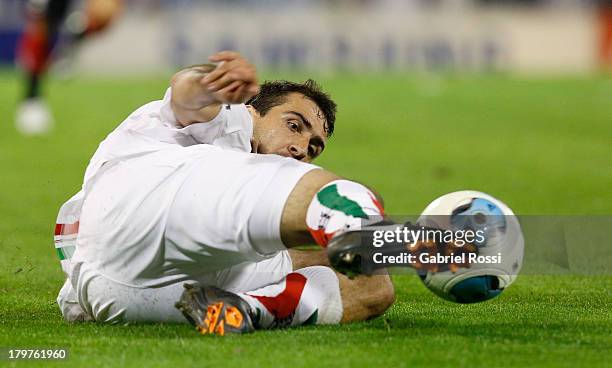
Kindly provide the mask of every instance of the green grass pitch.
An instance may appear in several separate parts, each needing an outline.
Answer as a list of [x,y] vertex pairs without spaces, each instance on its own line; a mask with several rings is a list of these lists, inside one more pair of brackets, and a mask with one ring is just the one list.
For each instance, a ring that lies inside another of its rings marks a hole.
[[[200,337],[187,325],[152,325],[106,326],[89,323],[71,325],[64,322],[54,301],[63,279],[52,244],[53,223],[60,204],[78,190],[86,164],[102,138],[139,105],[162,97],[168,76],[136,79],[83,78],[65,82],[52,80],[47,88],[58,125],[50,136],[29,139],[17,135],[13,126],[14,107],[21,90],[16,73],[4,72],[0,74],[0,321],[0,347],[69,347],[69,360],[42,364],[65,366],[254,366],[412,367],[417,366],[551,366],[555,367],[610,366],[612,361],[612,275],[521,276],[500,298],[477,305],[459,305],[440,300],[422,286],[416,275],[395,276],[397,302],[383,317],[357,324],[259,332],[246,336],[218,338]],[[384,74],[325,76],[319,80],[335,96],[340,106],[336,132],[319,164],[342,175],[365,182],[383,194],[389,214],[418,214],[432,198],[459,189],[479,189],[503,199],[519,214],[612,214],[612,80],[608,77],[531,79],[503,76],[409,76]]]

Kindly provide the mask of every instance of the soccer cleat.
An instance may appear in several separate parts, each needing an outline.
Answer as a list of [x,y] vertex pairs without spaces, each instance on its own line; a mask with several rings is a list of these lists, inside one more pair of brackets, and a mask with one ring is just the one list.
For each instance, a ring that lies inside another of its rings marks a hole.
[[197,284],[186,284],[183,285],[185,289],[180,299],[175,305],[182,313],[190,323],[194,325],[199,332],[203,335],[212,334],[222,336],[229,333],[237,333],[239,334],[253,332],[255,328],[253,324],[253,318],[254,314],[247,302],[235,294],[212,286],[201,286]]
[[[364,226],[359,230],[350,230],[334,236],[329,242],[327,246],[327,252],[330,265],[337,271],[351,278],[363,274],[369,275],[375,272],[374,263],[368,261],[372,258],[375,249],[373,246],[373,232],[376,230],[395,229],[399,225],[386,222],[381,222],[370,226]],[[380,249],[387,253],[391,251],[396,253],[400,251],[406,251],[405,247],[401,247],[397,249],[391,249],[392,247],[386,246]]]
[[374,262],[374,254],[380,254],[377,259],[383,259],[383,256],[401,258],[410,254],[419,260],[419,255],[454,254],[477,252],[477,248],[470,244],[460,247],[453,244],[436,241],[424,241],[409,239],[409,242],[397,241],[385,242],[384,246],[374,247],[374,232],[379,231],[401,233],[405,230],[409,231],[430,230],[441,230],[412,224],[408,222],[403,225],[392,223],[388,221],[382,221],[371,225],[364,226],[359,230],[350,230],[334,236],[328,244],[327,249],[328,258],[331,266],[337,271],[351,278],[361,275],[372,275],[379,269],[384,269],[390,267],[411,267],[416,269],[435,272],[447,270],[455,270],[461,267],[469,267],[469,265],[456,263],[442,264],[426,264],[416,261],[410,264],[379,262]]

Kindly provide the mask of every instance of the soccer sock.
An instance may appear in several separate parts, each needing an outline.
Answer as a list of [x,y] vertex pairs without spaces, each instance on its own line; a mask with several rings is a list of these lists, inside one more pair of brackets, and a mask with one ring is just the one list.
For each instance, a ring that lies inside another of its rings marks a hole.
[[50,37],[47,31],[46,21],[42,18],[36,18],[28,22],[19,42],[17,53],[18,60],[23,69],[27,72],[33,74],[39,74],[43,72],[47,64],[51,49],[49,41]]
[[26,93],[25,95],[26,99],[30,99],[35,98],[40,96],[40,73],[32,73],[28,76],[26,88]]
[[285,279],[276,284],[272,284],[250,292],[238,294],[256,311],[256,316],[254,323],[257,328],[267,329],[293,326],[317,324],[338,324],[342,317],[342,304],[338,279],[334,271],[327,267],[321,266],[313,266],[300,269],[287,275]]
[[309,231],[316,242],[323,247],[327,246],[332,237],[342,232],[353,229],[359,229],[363,220],[369,220],[374,216],[381,217],[385,214],[383,207],[372,191],[358,183],[346,180],[336,180],[329,183],[319,190],[308,207],[306,221]]

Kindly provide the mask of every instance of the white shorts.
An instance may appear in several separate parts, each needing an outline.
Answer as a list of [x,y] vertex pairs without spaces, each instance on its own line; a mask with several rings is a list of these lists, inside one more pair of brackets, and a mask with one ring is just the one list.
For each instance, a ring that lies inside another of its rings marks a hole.
[[108,321],[161,321],[182,320],[173,307],[184,281],[198,281],[235,291],[249,291],[281,280],[291,269],[291,261],[280,238],[280,221],[286,200],[300,178],[316,166],[273,155],[260,155],[224,150],[214,146],[198,145],[173,148],[137,157],[103,169],[86,190],[77,242],[77,249],[72,260],[73,264],[82,264],[81,271],[73,273],[72,281],[79,303],[93,318]]
[[305,173],[318,167],[275,155],[260,155],[224,150],[208,144],[167,149],[131,159],[103,169],[85,192],[75,253],[72,262],[85,262],[111,280],[134,287],[157,287],[183,280],[189,280],[246,262],[257,262],[273,256],[285,248],[280,238],[280,223],[285,202],[296,184]]
[[58,297],[58,303],[65,319],[70,322],[93,321],[105,323],[160,322],[188,322],[174,306],[184,289],[183,284],[187,282],[196,282],[207,285],[213,285],[232,292],[247,292],[280,282],[292,271],[292,263],[288,251],[281,251],[275,256],[256,263],[248,262],[225,269],[198,279],[186,280],[160,287],[136,287],[122,284],[107,278],[85,263],[77,264],[73,271],[72,278],[67,280]]

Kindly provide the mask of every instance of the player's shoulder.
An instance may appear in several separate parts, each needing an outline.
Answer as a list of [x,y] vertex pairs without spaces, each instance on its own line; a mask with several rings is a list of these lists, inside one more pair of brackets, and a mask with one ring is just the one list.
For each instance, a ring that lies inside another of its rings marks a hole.
[[224,116],[222,129],[220,134],[213,140],[213,144],[222,148],[246,152],[251,152],[251,140],[253,132],[253,122],[252,117],[246,105],[241,104],[222,105],[220,115]]
[[151,101],[139,107],[130,114],[129,117],[133,118],[137,118],[143,115],[144,114],[150,114],[152,113],[159,114],[160,111],[164,104],[164,100],[154,100],[156,101]]
[[252,127],[253,123],[252,117],[246,105],[242,104],[225,104],[221,106],[223,112],[226,116],[226,122],[225,133],[228,134],[239,130],[252,131]]
[[172,125],[171,123],[174,118],[170,105],[170,97],[171,91],[168,87],[163,98],[159,100],[154,100],[146,103],[139,107],[127,116],[127,117],[119,127],[120,129],[125,128],[137,128],[145,126],[144,122],[149,122],[152,120]]

